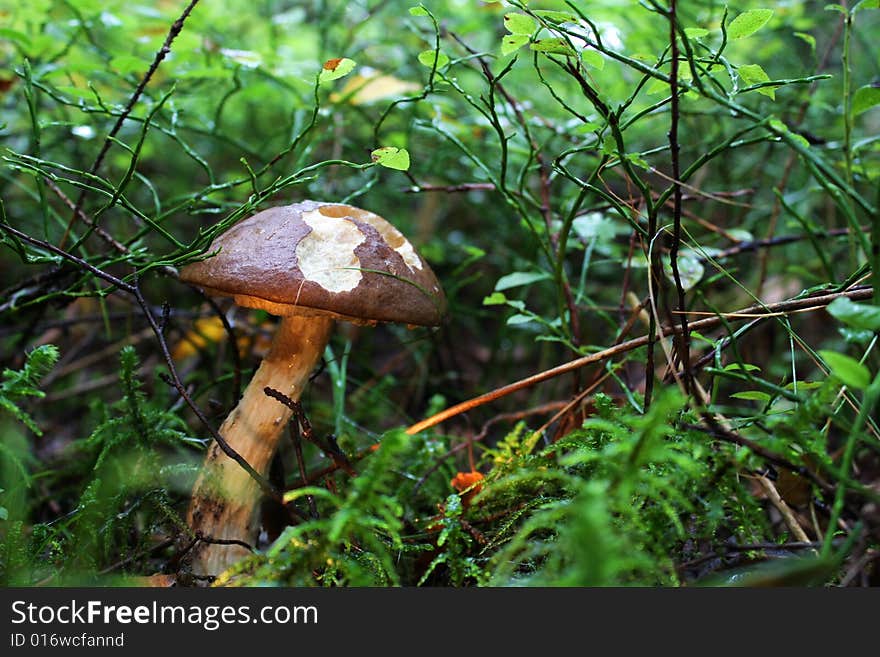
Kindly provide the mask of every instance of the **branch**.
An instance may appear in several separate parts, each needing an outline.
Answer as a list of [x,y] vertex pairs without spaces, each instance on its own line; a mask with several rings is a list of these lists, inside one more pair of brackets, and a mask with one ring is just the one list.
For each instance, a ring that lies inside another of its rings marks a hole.
[[[100,151],[89,171],[89,175],[95,174],[100,167],[115,137],[135,106],[147,85],[164,59],[170,51],[172,43],[182,30],[184,23],[199,0],[190,0],[190,2],[179,17],[171,26],[162,46],[157,52],[152,63],[143,77],[111,130],[107,135]],[[80,214],[87,192],[84,187],[77,199],[72,216],[61,239],[59,246],[63,248],[68,238],[74,222]]]
[[282,500],[281,494],[262,476],[253,469],[248,462],[235,451],[209,422],[201,410],[190,397],[179,377],[161,328],[138,286],[127,282],[97,268],[86,261],[63,250],[45,241],[30,236],[0,221],[0,228],[10,234],[39,248],[44,249],[69,261],[86,270],[115,287],[132,295],[138,304],[157,339],[165,361],[170,373],[170,377],[164,377],[176,390],[217,442],[223,452],[238,463],[260,486],[267,495],[278,501]]
[[671,124],[668,136],[670,147],[671,171],[673,182],[673,241],[670,254],[671,267],[677,295],[677,304],[680,315],[680,331],[678,343],[678,357],[684,369],[683,379],[685,392],[690,394],[693,388],[692,374],[689,366],[690,360],[690,337],[686,312],[686,301],[678,264],[679,249],[681,244],[682,196],[680,161],[680,147],[678,134],[680,117],[678,80],[679,64],[679,54],[677,34],[677,9],[676,0],[670,0],[668,15],[670,30],[671,65],[669,82],[671,97]]
[[[450,418],[523,389],[589,365],[598,363],[649,344],[657,338],[653,332],[619,344],[599,352],[582,357],[499,388],[446,409],[407,428],[406,433],[412,435],[436,425]],[[755,305],[730,314],[726,316],[712,317],[690,323],[689,330],[702,331],[716,327],[726,322],[753,319],[757,316],[771,317],[797,310],[811,310],[823,308],[836,299],[844,296],[854,300],[866,300],[871,298],[873,291],[868,285],[845,291],[804,298],[788,300],[774,304]],[[666,325],[656,332],[662,337],[681,334],[681,325]]]

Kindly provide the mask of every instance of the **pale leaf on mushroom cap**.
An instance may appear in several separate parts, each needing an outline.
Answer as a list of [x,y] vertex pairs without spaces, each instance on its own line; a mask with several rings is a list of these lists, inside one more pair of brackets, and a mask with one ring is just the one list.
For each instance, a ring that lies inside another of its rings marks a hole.
[[233,297],[241,305],[263,309],[278,315],[323,315],[358,323],[393,322],[427,326],[439,324],[446,307],[445,296],[433,272],[404,236],[381,216],[349,205],[303,201],[292,205],[270,208],[240,222],[214,241],[210,250],[219,250],[218,255],[184,266],[180,272],[181,280],[200,286],[210,294]]

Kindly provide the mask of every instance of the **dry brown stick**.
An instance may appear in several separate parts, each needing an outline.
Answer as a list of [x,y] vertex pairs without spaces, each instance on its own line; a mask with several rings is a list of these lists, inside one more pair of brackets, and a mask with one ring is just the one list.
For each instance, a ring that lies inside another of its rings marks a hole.
[[539,437],[550,425],[561,418],[579,404],[610,376],[612,372],[606,372],[597,378],[587,387],[576,395],[555,414],[540,427],[533,432],[531,439],[532,444],[536,444]]
[[762,488],[770,502],[780,513],[789,529],[798,541],[805,543],[809,542],[809,538],[804,531],[788,504],[784,501],[776,488],[766,476],[760,475],[755,478]]
[[860,575],[866,576],[865,568],[872,561],[877,560],[880,555],[880,551],[873,549],[868,549],[849,569],[844,577],[840,580],[839,587],[843,588],[848,586]]
[[[455,416],[518,391],[586,366],[597,363],[649,344],[652,336],[643,335],[601,351],[568,362],[558,366],[530,376],[455,405],[412,425],[406,429],[406,433],[413,435]],[[837,298],[847,297],[853,300],[864,300],[872,298],[873,290],[869,285],[850,290],[803,298],[788,300],[768,305],[754,305],[723,317],[712,317],[690,323],[689,331],[700,331],[717,327],[725,321],[737,321],[744,315],[753,316],[762,314],[768,317],[797,310],[816,309],[825,307]],[[663,338],[672,335],[681,330],[679,325],[661,327],[658,332]]]

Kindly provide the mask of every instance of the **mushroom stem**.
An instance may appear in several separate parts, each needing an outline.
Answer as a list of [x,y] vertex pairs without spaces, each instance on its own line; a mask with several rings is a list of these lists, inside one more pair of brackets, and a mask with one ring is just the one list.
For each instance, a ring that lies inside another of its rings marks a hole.
[[[230,446],[260,474],[266,474],[292,410],[265,395],[264,388],[268,386],[283,393],[293,400],[299,399],[310,374],[322,355],[334,323],[333,319],[325,316],[286,316],[281,319],[269,351],[236,406],[221,425],[219,432]],[[215,442],[209,448],[200,474],[194,487],[187,519],[191,528],[212,539],[239,540],[254,546],[258,537],[259,519],[255,512],[261,497],[260,486],[240,465],[226,455]],[[193,548],[191,557],[193,573],[200,575],[216,575],[250,553],[241,545],[198,542]]]

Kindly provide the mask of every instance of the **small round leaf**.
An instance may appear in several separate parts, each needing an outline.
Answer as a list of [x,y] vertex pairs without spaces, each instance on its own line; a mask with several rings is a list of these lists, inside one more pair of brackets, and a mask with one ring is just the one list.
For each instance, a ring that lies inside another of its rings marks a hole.
[[505,27],[511,34],[520,35],[531,35],[537,27],[535,21],[530,17],[526,15],[517,13],[509,13],[504,16],[504,23]]
[[404,171],[408,170],[410,165],[410,157],[408,151],[405,149],[388,146],[373,150],[370,156],[374,162],[382,166],[392,169]]
[[425,50],[418,55],[418,61],[423,65],[429,68],[434,68],[435,55],[436,53],[436,68],[439,69],[445,66],[449,63],[450,59],[444,52],[432,50]]
[[823,350],[818,352],[830,369],[830,373],[848,387],[861,390],[866,389],[870,382],[870,372],[863,364],[851,357],[841,353],[828,350]]
[[356,67],[356,62],[348,58],[334,58],[328,60],[323,64],[321,72],[319,76],[319,83],[331,81],[342,77],[350,73]]
[[729,39],[734,40],[747,37],[756,32],[760,29],[769,21],[773,14],[773,10],[769,9],[756,9],[746,11],[740,14],[730,22],[727,28],[727,34]]

